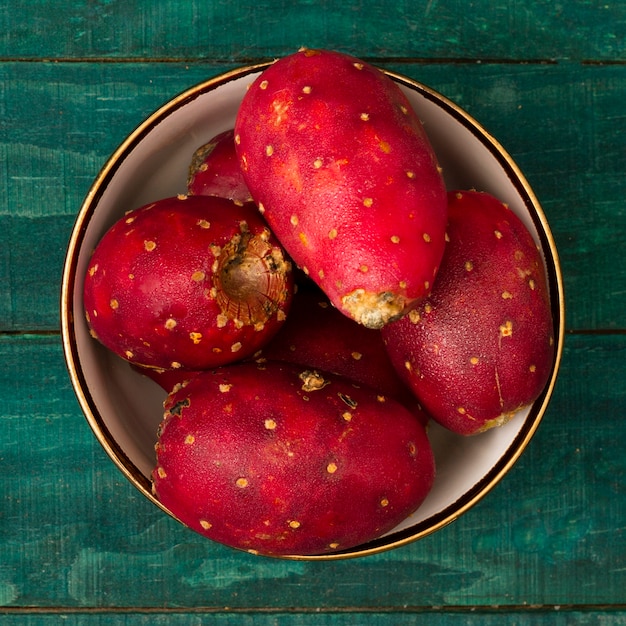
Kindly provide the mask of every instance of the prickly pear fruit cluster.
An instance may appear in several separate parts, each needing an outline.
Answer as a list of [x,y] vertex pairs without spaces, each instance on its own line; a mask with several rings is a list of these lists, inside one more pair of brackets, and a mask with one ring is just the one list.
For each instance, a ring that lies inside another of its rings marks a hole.
[[203,369],[238,360],[255,352],[275,334],[286,317],[292,294],[292,278],[290,262],[252,204],[238,206],[230,200],[211,196],[179,196],[159,200],[128,213],[111,227],[98,244],[90,260],[84,284],[84,305],[91,332],[101,343],[126,360],[151,368],[174,369]]
[[475,191],[447,192],[437,159],[420,122],[400,87],[384,73],[356,58],[331,51],[303,49],[268,66],[250,86],[237,113],[235,128],[219,133],[197,149],[190,162],[185,196],[163,199],[128,213],[105,234],[89,262],[84,289],[85,310],[92,335],[166,390],[167,395],[156,444],[156,464],[152,476],[154,495],[175,517],[202,535],[236,548],[267,555],[318,555],[351,550],[392,530],[419,507],[434,483],[435,461],[425,427],[430,417],[457,434],[471,435],[499,425],[540,395],[550,375],[555,349],[549,297],[543,261],[531,235],[519,218],[495,197]]
[[334,305],[347,316],[370,328],[379,328],[401,315],[430,292],[443,253],[446,221],[446,191],[437,160],[421,123],[398,84],[380,70],[356,58],[332,51],[303,49],[272,64],[250,86],[240,105],[235,126],[235,142],[246,184],[267,221],[296,263],[322,288]]
[[189,383],[170,394],[165,403],[166,414],[161,425],[153,483],[158,499],[189,527],[218,542],[247,551],[267,555],[316,555],[346,550],[386,533],[412,513],[429,493],[434,477],[434,459],[424,428],[400,403],[337,376],[315,373],[289,363],[268,362],[262,365],[251,363],[230,366],[201,373]]
[[509,208],[489,194],[470,191],[450,192],[448,235],[449,241],[436,283],[428,299],[402,319],[385,327],[382,333],[394,365],[434,420],[459,434],[474,434],[505,423],[521,408],[533,402],[540,394],[548,379],[554,356],[554,338],[548,289],[542,258],[527,228]]

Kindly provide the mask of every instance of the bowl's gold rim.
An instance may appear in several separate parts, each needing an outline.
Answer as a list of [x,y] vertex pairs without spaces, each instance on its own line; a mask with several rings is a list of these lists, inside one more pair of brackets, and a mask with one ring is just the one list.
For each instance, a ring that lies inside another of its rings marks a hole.
[[[530,412],[520,432],[494,466],[469,492],[434,516],[413,526],[344,552],[320,555],[284,555],[276,558],[296,560],[337,560],[372,555],[411,543],[427,536],[456,520],[489,493],[517,461],[536,431],[543,417],[554,389],[562,356],[565,331],[565,312],[563,279],[556,245],[546,217],[537,198],[520,169],[503,147],[482,125],[452,101],[433,89],[401,74],[384,70],[393,80],[414,90],[444,109],[465,127],[472,132],[499,162],[524,200],[535,223],[542,245],[550,284],[555,341],[555,354],[550,378],[540,396],[533,404]],[[154,504],[176,520],[175,515],[160,503],[151,490],[151,483],[138,469],[115,441],[100,415],[88,389],[80,364],[74,328],[73,305],[77,260],[92,210],[105,189],[108,181],[125,157],[142,138],[147,133],[165,117],[182,106],[203,94],[231,81],[262,70],[272,63],[267,62],[234,69],[187,89],[155,111],[124,140],[107,161],[94,181],[84,200],[76,219],[67,248],[62,278],[60,304],[61,330],[64,355],[71,382],[81,408],[95,436],[108,455],[131,483]]]

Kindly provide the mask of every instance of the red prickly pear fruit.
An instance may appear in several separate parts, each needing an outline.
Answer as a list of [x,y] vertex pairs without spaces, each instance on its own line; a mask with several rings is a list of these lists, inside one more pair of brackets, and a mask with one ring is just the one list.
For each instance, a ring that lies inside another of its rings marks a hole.
[[84,308],[92,335],[108,348],[126,360],[148,367],[168,369],[205,369],[244,358],[261,348],[278,330],[284,321],[292,297],[293,279],[290,262],[252,203],[240,207],[228,199],[206,196],[181,196],[162,199],[128,213],[111,227],[99,242],[89,262],[84,282]]
[[392,362],[433,419],[452,431],[466,435],[482,432],[505,423],[521,408],[531,404],[540,394],[549,378],[554,356],[554,333],[547,281],[542,257],[530,233],[517,215],[499,200],[486,193],[470,191],[449,193],[448,245],[435,285],[428,299],[402,319],[385,327],[382,332]]
[[230,199],[238,203],[252,202],[252,198],[242,174],[234,143],[234,130],[230,129],[220,133],[198,148],[193,155],[188,172],[187,187],[189,195],[213,195]]
[[374,539],[394,528],[420,506],[432,486],[435,470],[432,450],[423,425],[403,406],[389,398],[383,403],[375,392],[335,376],[310,371],[293,364],[269,362],[262,366],[248,362],[205,371],[168,396],[156,446],[157,461],[152,474],[154,495],[180,521],[202,535],[228,546],[264,555],[316,555],[346,550]]
[[286,321],[275,337],[256,355],[257,362],[270,361],[284,361],[342,376],[359,384],[363,384],[383,395],[391,397],[401,402],[415,414],[425,425],[428,421],[428,417],[421,408],[413,393],[399,376],[391,362],[379,330],[366,328],[340,313],[317,287],[299,289],[295,295]]
[[447,213],[446,190],[436,156],[420,121],[398,84],[381,70],[351,56],[331,51],[304,49],[273,63],[258,76],[243,98],[235,123],[235,144],[246,183],[270,227],[299,267],[309,274],[341,312],[367,327],[378,328],[397,318],[430,292],[444,250]]

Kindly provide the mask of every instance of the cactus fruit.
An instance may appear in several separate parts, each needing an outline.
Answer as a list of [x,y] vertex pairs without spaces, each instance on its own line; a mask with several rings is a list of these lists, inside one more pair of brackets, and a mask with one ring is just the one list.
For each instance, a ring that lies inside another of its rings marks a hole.
[[388,325],[382,332],[392,362],[433,419],[454,432],[469,435],[503,424],[520,409],[536,400],[548,380],[553,362],[554,348],[553,324],[545,271],[541,255],[528,229],[512,210],[490,194],[473,191],[458,191],[449,193],[448,243],[436,282],[428,300],[401,319]]
[[289,362],[332,373],[370,387],[379,393],[393,398],[401,402],[415,414],[424,424],[428,422],[428,417],[421,408],[413,393],[398,375],[392,365],[379,330],[369,329],[346,317],[333,306],[323,292],[309,283],[309,287],[301,287],[294,296],[287,320],[275,337],[256,355],[258,362],[273,360]]
[[286,316],[292,295],[293,279],[290,262],[251,202],[241,207],[226,199],[210,196],[180,196],[159,200],[128,213],[111,227],[99,242],[88,264],[84,286],[84,304],[87,320],[93,336],[123,359],[148,367],[170,369],[204,369],[244,358],[260,348],[278,331]]
[[235,143],[246,184],[269,225],[295,262],[322,288],[339,311],[369,328],[379,328],[400,316],[430,292],[444,250],[447,202],[444,181],[434,152],[421,123],[398,84],[380,70],[354,57],[332,51],[304,49],[275,61],[258,76],[243,98],[235,123]]
[[199,147],[192,156],[188,171],[187,188],[189,195],[213,195],[230,199],[238,203],[244,203],[253,201],[243,177],[235,149],[233,129],[228,129],[215,136],[208,142]]
[[294,364],[269,362],[261,366],[254,363],[235,364],[203,372],[168,396],[156,446],[157,462],[152,475],[154,495],[178,519],[196,532],[225,545],[263,555],[317,555],[346,550],[374,539],[394,528],[420,505],[431,488],[435,471],[432,451],[423,426],[403,406],[389,398],[383,402],[376,392],[336,376],[306,370]]

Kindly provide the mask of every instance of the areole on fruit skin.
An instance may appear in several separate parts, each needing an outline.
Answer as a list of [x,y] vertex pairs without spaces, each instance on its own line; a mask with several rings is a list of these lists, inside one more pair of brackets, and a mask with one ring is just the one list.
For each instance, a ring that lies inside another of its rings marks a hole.
[[437,159],[417,115],[397,84],[378,69],[351,56],[329,51],[305,49],[274,62],[254,81],[241,102],[235,125],[235,143],[246,183],[269,225],[296,263],[324,290],[335,306],[345,314],[368,327],[377,328],[400,316],[430,291],[443,253],[446,218],[445,187]]

